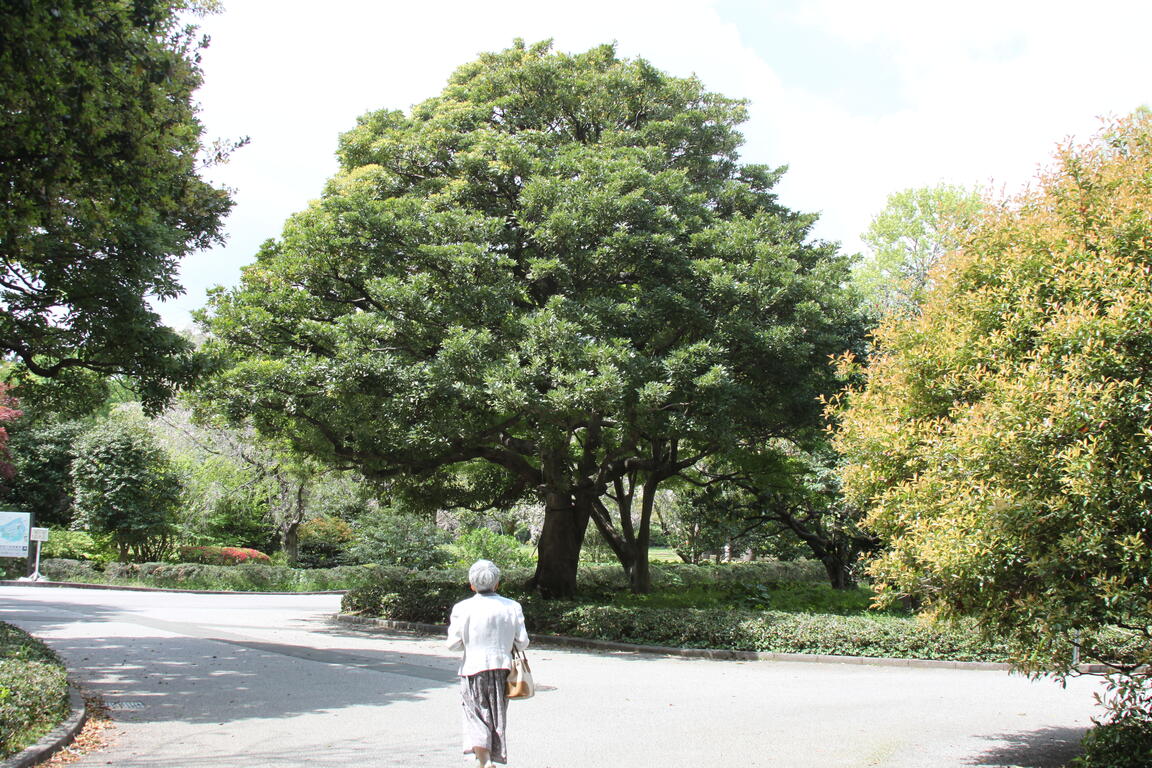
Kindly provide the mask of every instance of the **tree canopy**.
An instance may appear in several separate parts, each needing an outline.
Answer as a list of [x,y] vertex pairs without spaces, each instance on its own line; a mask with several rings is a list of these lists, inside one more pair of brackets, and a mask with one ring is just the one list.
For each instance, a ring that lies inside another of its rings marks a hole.
[[18,360],[23,369],[42,377],[75,376],[84,371],[135,378],[147,403],[155,404],[192,373],[190,345],[162,323],[147,301],[178,296],[177,266],[181,257],[220,239],[221,219],[232,204],[227,194],[199,178],[198,156],[202,131],[191,96],[201,81],[197,51],[205,44],[177,16],[190,5],[184,0],[114,0],[42,2],[7,1],[0,12],[0,261],[0,354]]
[[[573,55],[519,43],[459,68],[442,93],[405,113],[385,110],[366,115],[340,140],[340,169],[319,201],[289,220],[280,239],[266,243],[236,289],[216,293],[206,320],[222,370],[203,390],[232,416],[337,466],[348,466],[435,506],[509,506],[526,496],[544,501],[546,510],[535,583],[547,595],[571,593],[580,549],[589,520],[620,543],[644,580],[650,507],[659,483],[722,447],[814,427],[819,419],[816,395],[830,387],[829,355],[841,351],[858,318],[847,292],[848,264],[833,244],[808,241],[815,217],[788,211],[771,190],[783,170],[738,163],[744,103],[707,92],[696,79],[671,77],[642,60],[619,59],[610,45]],[[633,530],[632,499],[648,512]]]
[[910,188],[890,195],[883,210],[874,217],[862,238],[871,251],[869,257],[859,263],[854,272],[854,281],[875,315],[893,311],[907,313],[919,305],[932,285],[931,272],[948,252],[957,248],[977,221],[984,206],[982,198],[976,191],[949,184],[939,184],[932,187]]
[[[1152,661],[1152,480],[1149,473],[1152,438],[1152,117],[1140,113],[1111,125],[1090,143],[1064,146],[1033,188],[991,209],[958,250],[948,257],[918,316],[890,317],[879,329],[865,384],[844,398],[838,444],[848,459],[843,478],[850,499],[869,510],[868,524],[885,542],[872,571],[889,594],[913,596],[941,615],[975,615],[989,633],[1016,640],[1026,670],[1068,672],[1075,640],[1088,657],[1130,670]],[[1094,640],[1111,626],[1131,632],[1130,655],[1103,655]]]

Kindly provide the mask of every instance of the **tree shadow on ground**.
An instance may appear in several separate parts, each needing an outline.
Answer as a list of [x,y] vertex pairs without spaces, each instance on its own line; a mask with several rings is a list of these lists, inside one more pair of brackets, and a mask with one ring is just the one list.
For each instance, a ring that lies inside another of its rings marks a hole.
[[1062,768],[1082,752],[1080,743],[1086,732],[1086,728],[1055,727],[1019,733],[999,734],[987,737],[991,741],[997,742],[997,746],[975,756],[965,764],[985,768]]
[[332,712],[359,705],[378,706],[396,702],[424,700],[432,691],[458,685],[455,660],[363,647],[318,648],[246,637],[229,631],[127,615],[113,607],[98,605],[59,605],[46,595],[44,599],[27,599],[0,604],[0,617],[39,636],[63,658],[72,677],[107,701],[118,720],[140,722],[174,721],[215,724],[249,718],[277,718],[310,713]]

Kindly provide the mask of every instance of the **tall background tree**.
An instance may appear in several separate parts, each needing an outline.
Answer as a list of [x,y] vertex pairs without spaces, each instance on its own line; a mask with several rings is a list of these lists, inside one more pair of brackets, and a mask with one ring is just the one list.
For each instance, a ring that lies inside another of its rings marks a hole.
[[782,171],[738,163],[743,103],[707,92],[697,80],[668,76],[642,60],[620,60],[609,45],[573,56],[519,43],[459,68],[441,95],[416,106],[409,115],[387,110],[370,114],[340,140],[340,169],[319,201],[287,222],[281,239],[266,244],[236,289],[215,294],[207,321],[222,370],[204,388],[232,416],[333,465],[354,467],[391,488],[440,507],[504,506],[534,497],[546,507],[534,584],[546,595],[571,595],[588,521],[609,538],[638,591],[648,588],[647,555],[653,506],[660,485],[709,455],[741,440],[762,441],[816,427],[819,394],[832,386],[827,356],[843,350],[858,327],[854,300],[840,287],[848,281],[848,262],[833,245],[808,240],[813,218],[780,206],[772,189]]
[[232,204],[227,194],[200,179],[198,161],[202,131],[191,96],[201,81],[197,51],[207,44],[179,19],[182,11],[207,7],[182,0],[62,0],[52,3],[14,0],[0,10],[0,355],[18,361],[17,371],[44,377],[83,379],[86,372],[131,377],[149,406],[158,405],[175,385],[186,382],[194,372],[189,344],[162,323],[147,301],[178,296],[177,267],[180,257],[220,239],[221,219]]
[[976,224],[985,204],[977,191],[950,184],[939,184],[932,187],[911,188],[890,195],[883,210],[874,217],[862,238],[871,252],[854,269],[854,281],[875,316],[889,312],[911,313],[923,301],[932,284],[931,272],[947,253],[960,247],[966,236]]
[[[940,616],[974,615],[989,635],[1014,639],[1023,669],[1069,674],[1077,645],[1082,657],[1114,666],[1123,710],[1141,715],[1151,745],[1149,666],[1152,661],[1152,605],[1148,597],[1152,568],[1152,387],[1152,116],[1140,113],[1110,126],[1089,144],[1063,147],[1033,189],[990,210],[959,251],[948,257],[918,316],[890,316],[878,332],[865,383],[842,400],[838,445],[848,459],[843,476],[849,499],[870,511],[867,524],[884,542],[872,572],[889,595],[914,597]],[[1123,651],[1101,639],[1116,631],[1127,635]]]

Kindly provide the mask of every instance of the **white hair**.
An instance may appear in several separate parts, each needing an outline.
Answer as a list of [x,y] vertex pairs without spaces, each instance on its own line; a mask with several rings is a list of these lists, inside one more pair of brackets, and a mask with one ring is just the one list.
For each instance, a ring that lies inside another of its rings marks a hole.
[[494,591],[500,582],[501,573],[499,568],[490,560],[482,559],[475,562],[469,569],[469,580],[471,585],[478,592],[487,592]]

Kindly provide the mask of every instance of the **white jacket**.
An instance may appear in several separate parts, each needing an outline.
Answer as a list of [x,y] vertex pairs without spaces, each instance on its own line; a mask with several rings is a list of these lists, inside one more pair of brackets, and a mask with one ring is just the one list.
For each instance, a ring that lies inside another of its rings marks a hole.
[[511,668],[511,651],[513,647],[523,650],[528,646],[529,640],[520,603],[493,593],[479,594],[457,603],[452,609],[446,644],[450,650],[464,650],[464,656],[458,672],[459,676],[471,676],[486,670]]

